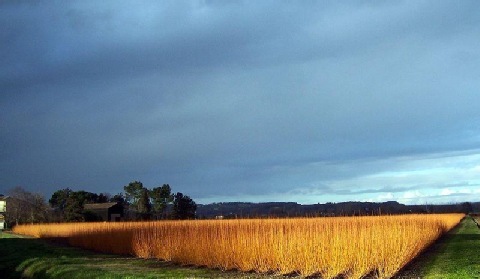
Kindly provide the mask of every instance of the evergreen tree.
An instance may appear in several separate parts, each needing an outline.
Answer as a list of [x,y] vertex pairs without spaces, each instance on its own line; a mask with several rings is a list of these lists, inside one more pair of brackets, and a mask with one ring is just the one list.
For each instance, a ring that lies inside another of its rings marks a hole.
[[140,219],[145,220],[146,220],[150,219],[151,207],[150,199],[148,193],[148,189],[144,188],[140,191],[140,195],[138,200],[137,201],[137,211]]
[[162,219],[166,218],[166,211],[168,204],[172,202],[173,200],[173,196],[171,193],[171,189],[169,185],[170,184],[164,184],[160,187],[156,187],[154,188],[150,191],[150,195],[152,202],[153,206],[153,210],[157,218],[162,218]]
[[83,205],[80,200],[79,200],[74,197],[69,197],[66,201],[66,202],[64,210],[64,220],[68,222],[73,222],[84,221],[83,209]]
[[64,188],[66,189],[58,190],[54,193],[49,201],[50,205],[55,209],[58,215],[59,221],[84,221],[84,216],[83,207],[85,203],[97,203],[99,200],[99,195],[94,193],[88,192],[83,190],[77,191],[73,191],[69,188]]
[[55,191],[52,195],[52,196],[49,200],[50,205],[54,208],[62,212],[66,206],[67,200],[70,196],[73,191],[69,188],[65,188],[65,189]]
[[145,189],[143,185],[140,181],[134,181],[127,184],[129,185],[124,186],[125,195],[125,199],[128,204],[129,204],[131,209],[138,210],[138,201],[141,197],[143,193],[143,189]]
[[174,195],[173,207],[172,218],[175,219],[195,219],[197,206],[195,202],[188,196],[182,194],[182,193],[179,192]]

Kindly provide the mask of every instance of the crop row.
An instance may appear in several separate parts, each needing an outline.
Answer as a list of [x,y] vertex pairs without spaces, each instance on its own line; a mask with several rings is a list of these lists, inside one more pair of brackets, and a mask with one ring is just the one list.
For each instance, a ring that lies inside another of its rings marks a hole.
[[145,258],[153,258],[187,264],[224,269],[236,269],[244,271],[273,272],[285,274],[294,272],[304,275],[318,274],[325,278],[333,278],[340,275],[349,278],[360,278],[368,274],[380,278],[389,278],[444,233],[451,229],[463,218],[463,214],[434,214],[430,215],[408,215],[365,217],[298,218],[286,219],[208,220],[140,222],[25,225],[15,227],[15,232],[45,238],[66,238],[71,245],[104,252],[132,255]]

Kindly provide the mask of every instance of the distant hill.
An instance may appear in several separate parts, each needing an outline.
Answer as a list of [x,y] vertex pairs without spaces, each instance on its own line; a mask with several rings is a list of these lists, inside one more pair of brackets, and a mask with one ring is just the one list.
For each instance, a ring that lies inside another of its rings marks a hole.
[[379,215],[387,214],[430,213],[471,212],[480,210],[480,203],[466,203],[443,205],[405,205],[394,201],[382,202],[384,203],[360,202],[347,202],[303,205],[293,202],[272,202],[260,203],[238,202],[224,202],[208,204],[204,205],[200,203],[197,207],[197,217],[209,219],[216,218],[245,218],[268,217],[327,216]]

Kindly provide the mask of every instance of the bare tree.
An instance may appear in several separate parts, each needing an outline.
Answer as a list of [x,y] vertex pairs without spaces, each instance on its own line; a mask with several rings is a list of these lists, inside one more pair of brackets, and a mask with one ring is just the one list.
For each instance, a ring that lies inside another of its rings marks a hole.
[[6,217],[7,223],[16,225],[24,223],[33,223],[46,222],[48,218],[48,206],[44,198],[41,194],[29,192],[18,185],[9,191],[9,196],[7,202],[7,208]]

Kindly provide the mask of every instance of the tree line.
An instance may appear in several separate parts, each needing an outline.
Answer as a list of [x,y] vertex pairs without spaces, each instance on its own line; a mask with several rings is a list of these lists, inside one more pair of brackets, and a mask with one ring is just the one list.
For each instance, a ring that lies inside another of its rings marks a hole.
[[196,215],[197,204],[188,196],[180,192],[173,193],[169,184],[165,184],[151,189],[146,188],[141,181],[133,181],[123,187],[124,191],[114,195],[106,193],[94,193],[82,190],[76,191],[69,188],[62,189],[55,191],[47,202],[42,194],[29,192],[18,186],[10,190],[8,194],[6,220],[8,226],[26,223],[59,222],[71,222],[94,221],[97,219],[92,214],[84,209],[85,204],[114,202],[120,204],[124,209],[124,220],[149,220],[172,219],[194,219]]
[[3,198],[7,198],[6,208],[7,212],[3,213],[8,229],[15,225],[26,223],[33,223],[48,222],[52,219],[49,213],[49,207],[42,194],[29,192],[22,188],[17,186],[9,190],[7,197],[3,196]]

